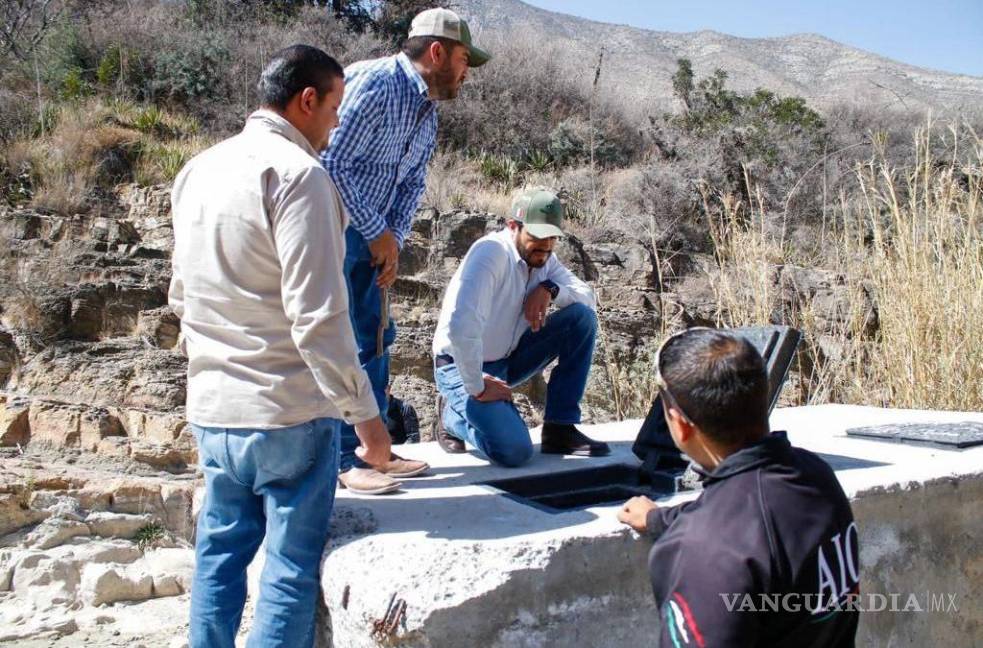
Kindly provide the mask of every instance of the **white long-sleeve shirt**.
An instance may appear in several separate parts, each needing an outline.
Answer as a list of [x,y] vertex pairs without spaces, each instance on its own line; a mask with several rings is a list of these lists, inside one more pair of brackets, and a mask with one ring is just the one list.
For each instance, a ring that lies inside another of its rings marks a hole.
[[529,327],[524,315],[524,304],[527,296],[545,280],[553,281],[560,289],[554,302],[559,309],[577,302],[596,310],[594,291],[551,254],[543,268],[531,268],[522,260],[510,230],[504,229],[484,236],[474,243],[451,279],[444,297],[432,348],[435,355],[447,354],[453,357],[468,393],[475,396],[484,390],[482,363],[506,358],[516,347],[519,340]]
[[343,418],[350,423],[362,422],[379,414],[368,378],[360,365],[348,310],[348,297],[343,271],[346,217],[339,195],[307,139],[283,117],[264,109],[249,116],[243,132],[197,155],[180,172],[171,191],[175,243],[169,301],[181,321],[188,364],[187,420],[202,426],[266,429],[291,426],[319,417]]

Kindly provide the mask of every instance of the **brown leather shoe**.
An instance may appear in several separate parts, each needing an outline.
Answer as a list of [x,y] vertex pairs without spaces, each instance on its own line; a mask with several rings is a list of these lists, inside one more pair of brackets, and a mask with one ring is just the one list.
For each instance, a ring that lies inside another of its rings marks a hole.
[[377,467],[378,471],[392,478],[397,479],[409,478],[418,476],[430,469],[429,463],[422,461],[401,458],[393,452],[385,465]]
[[378,495],[390,493],[399,489],[402,484],[391,477],[371,468],[359,468],[355,467],[338,475],[340,485],[354,493],[365,495]]
[[441,427],[437,433],[437,440],[438,444],[446,453],[453,454],[461,454],[466,452],[465,442],[452,435]]
[[580,431],[574,425],[550,423],[546,422],[543,426],[541,438],[541,452],[545,454],[554,454],[595,457],[610,455],[610,448],[607,443],[591,439]]
[[443,412],[446,405],[446,400],[443,395],[438,392],[436,399],[436,418],[433,426],[434,436],[437,441],[439,446],[447,453],[452,454],[461,454],[466,452],[465,442],[447,432],[443,424]]

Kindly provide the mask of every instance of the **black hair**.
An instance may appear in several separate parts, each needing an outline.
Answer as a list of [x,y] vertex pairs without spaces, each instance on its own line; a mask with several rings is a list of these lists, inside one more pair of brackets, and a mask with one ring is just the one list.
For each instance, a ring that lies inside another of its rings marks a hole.
[[335,59],[320,49],[306,45],[294,45],[277,51],[261,74],[257,87],[260,105],[277,109],[284,110],[295,95],[308,87],[314,87],[318,94],[319,99],[331,90],[335,79],[344,78],[344,70]]
[[432,36],[414,36],[404,41],[402,45],[401,50],[409,59],[415,61],[421,58],[435,41],[442,44],[449,54],[453,51],[454,46],[461,45],[458,41],[444,37]]
[[660,353],[660,370],[671,395],[688,418],[713,440],[728,445],[741,445],[768,430],[768,380],[764,361],[754,346],[743,337],[714,329],[701,329],[685,333],[669,341]]

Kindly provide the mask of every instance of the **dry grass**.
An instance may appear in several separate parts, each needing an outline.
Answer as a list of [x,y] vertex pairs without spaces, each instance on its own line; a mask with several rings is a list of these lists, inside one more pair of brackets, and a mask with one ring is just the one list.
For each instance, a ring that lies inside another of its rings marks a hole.
[[[846,370],[845,382],[852,386],[854,398],[861,401],[871,393],[883,393],[892,406],[966,410],[983,410],[983,347],[976,338],[983,329],[983,141],[974,133],[961,133],[956,127],[937,135],[928,127],[915,135],[916,166],[900,171],[876,156],[858,171],[864,196],[848,213],[854,232],[871,231],[873,244],[847,233],[843,238],[845,258],[863,259],[847,269],[852,283],[869,282],[878,303],[880,330],[867,353],[855,355],[860,361]],[[933,138],[945,139],[952,158],[941,160],[932,155]],[[969,148],[969,155],[960,163],[960,146]]]
[[84,102],[63,104],[57,111],[53,127],[44,136],[13,142],[3,153],[7,168],[29,168],[35,183],[32,207],[63,214],[86,212],[99,189],[108,190],[118,183],[134,181],[144,185],[170,182],[188,159],[211,143],[211,139],[199,135],[199,126],[192,118],[165,111],[155,106],[141,106],[119,100],[107,102],[95,99]]
[[[812,350],[812,366],[794,399],[803,402],[847,402],[889,406],[960,410],[983,410],[983,347],[974,336],[983,329],[983,144],[974,132],[964,133],[954,128],[941,132],[930,127],[919,130],[913,142],[915,166],[897,170],[880,151],[856,170],[860,194],[842,198],[838,216],[842,226],[829,233],[825,246],[836,271],[845,277],[849,294],[846,311],[834,329],[820,327],[814,304],[807,303],[796,309],[783,308],[779,285],[773,276],[777,265],[793,261],[792,253],[780,238],[767,232],[758,206],[723,201],[722,218],[710,221],[719,268],[712,278],[718,301],[719,323],[736,326],[774,321],[797,327],[804,332],[806,348]],[[876,304],[877,327],[872,327],[869,300]],[[948,150],[949,157],[940,159],[931,151]]]

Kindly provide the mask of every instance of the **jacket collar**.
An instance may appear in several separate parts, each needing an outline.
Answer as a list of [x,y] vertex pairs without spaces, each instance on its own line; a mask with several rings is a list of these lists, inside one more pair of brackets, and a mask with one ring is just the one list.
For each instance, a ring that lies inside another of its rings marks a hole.
[[426,82],[414,66],[412,62],[403,52],[396,55],[396,62],[399,67],[412,85],[424,99],[429,99],[429,88]]
[[266,109],[259,109],[248,116],[243,132],[270,132],[284,137],[300,147],[312,157],[317,158],[317,153],[304,135],[284,117],[274,111]]
[[728,456],[713,470],[709,472],[696,469],[706,477],[705,486],[765,465],[777,463],[786,463],[791,449],[791,445],[784,431],[775,431],[756,443],[740,450]]

